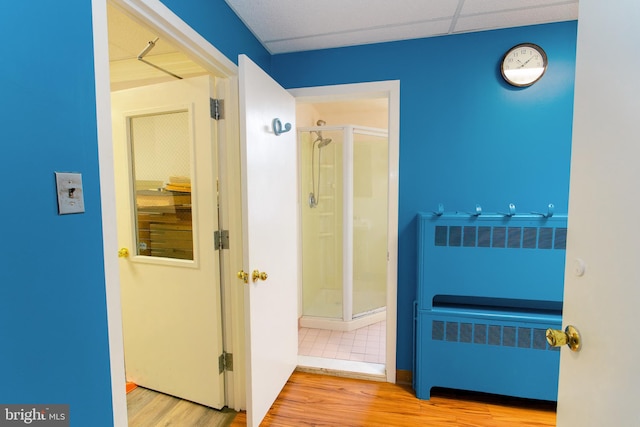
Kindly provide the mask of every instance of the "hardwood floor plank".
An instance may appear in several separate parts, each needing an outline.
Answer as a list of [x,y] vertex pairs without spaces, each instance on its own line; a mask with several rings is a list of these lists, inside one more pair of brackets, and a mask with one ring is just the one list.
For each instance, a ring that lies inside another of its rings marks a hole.
[[[497,396],[445,390],[435,390],[430,401],[418,400],[409,386],[299,372],[294,372],[260,426],[269,427],[337,427],[396,427],[419,426],[442,427],[512,427],[516,426],[537,427],[555,427],[556,416],[554,403],[533,401]],[[239,413],[231,427],[246,426],[246,413]]]
[[236,412],[226,408],[218,410],[141,387],[139,387],[127,394],[129,427],[224,427],[229,426]]
[[128,415],[130,419],[135,416],[155,397],[155,393],[154,393],[147,389],[139,387],[138,387],[127,394]]
[[153,398],[149,400],[147,404],[139,410],[135,416],[130,416],[129,421],[129,426],[133,427],[154,426],[159,425],[161,418],[174,407],[178,404],[178,400],[170,396],[158,393]]

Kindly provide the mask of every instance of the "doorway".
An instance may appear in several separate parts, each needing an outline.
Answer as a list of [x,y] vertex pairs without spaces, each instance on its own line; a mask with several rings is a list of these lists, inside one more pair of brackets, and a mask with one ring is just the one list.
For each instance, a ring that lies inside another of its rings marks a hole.
[[219,229],[217,200],[218,156],[217,119],[210,115],[210,99],[215,98],[216,80],[167,41],[158,37],[156,32],[138,24],[112,5],[107,4],[114,160],[122,317],[127,380],[143,387],[219,409],[226,405],[224,394],[225,375],[216,362],[224,353],[221,290],[220,252],[215,249],[214,232]]
[[[122,332],[118,260],[115,256],[119,248],[115,234],[116,226],[114,177],[112,160],[110,94],[109,78],[105,70],[109,69],[106,12],[107,0],[93,0],[93,7],[99,155],[100,159],[102,210],[104,237],[105,265],[111,365],[112,369],[112,390],[115,424],[126,425],[126,399],[124,391]],[[241,205],[241,184],[239,179],[231,179],[220,183],[219,196],[223,202],[219,217],[222,228],[230,230],[230,250],[221,258],[220,267],[223,278],[223,304],[234,309],[224,311],[225,348],[234,353],[234,371],[227,373],[227,406],[240,410],[247,406],[245,359],[246,352],[244,347],[245,327],[243,310],[244,290],[237,282],[236,273],[242,266],[243,248]],[[109,2],[151,28],[183,50],[210,75],[220,78],[217,90],[219,98],[225,99],[225,109],[230,112],[238,111],[238,67],[161,4],[147,0],[110,0]],[[388,82],[384,84],[367,84],[365,89],[357,89],[357,85],[348,85],[349,98],[370,97],[373,90],[375,97],[388,96],[391,117],[396,119],[390,121],[391,144],[395,144],[396,151],[389,163],[397,165],[399,102],[399,82]],[[239,132],[239,117],[230,113],[219,126],[221,141],[227,141],[218,151],[221,176],[231,176],[236,170],[231,168],[240,163]],[[395,382],[395,287],[387,298],[388,314],[387,330],[393,329],[393,334],[388,334],[387,355],[387,381]],[[395,281],[396,269],[397,238],[393,237],[389,242],[390,266],[388,273]],[[390,183],[390,198],[397,200],[397,172]],[[397,234],[397,224],[392,230]]]
[[[111,366],[112,372],[112,394],[115,425],[126,425],[127,411],[125,384],[121,294],[119,274],[121,260],[114,256],[121,249],[116,235],[117,225],[115,203],[116,198],[111,121],[110,94],[112,89],[124,89],[162,82],[178,81],[175,77],[142,63],[135,58],[151,38],[143,36],[144,42],[133,45],[133,56],[118,58],[117,64],[109,63],[111,37],[125,31],[126,27],[109,28],[109,14],[121,14],[130,20],[124,26],[131,26],[134,31],[146,31],[160,37],[160,42],[153,47],[155,64],[168,69],[162,62],[163,58],[173,57],[182,77],[207,76],[217,79],[214,97],[227,100],[227,107],[232,110],[237,103],[237,66],[183,23],[168,9],[160,4],[149,5],[146,0],[93,0],[94,55],[96,75],[99,156],[100,162],[104,251]],[[243,365],[244,324],[241,312],[229,310],[223,312],[224,346],[227,352],[235,352],[238,369],[224,372],[226,388],[224,398],[227,406],[238,410],[246,407]],[[243,291],[236,285],[234,268],[242,262],[242,233],[236,231],[229,238],[233,250],[221,251],[219,267],[223,285],[222,304],[227,306],[242,307]],[[220,167],[219,173],[222,177],[229,173],[226,165],[239,162],[238,116],[232,114],[218,124],[218,136],[222,142],[214,156]],[[229,213],[240,208],[240,185],[238,180],[220,180],[217,194],[224,203],[218,211],[220,227],[229,230],[241,230],[241,218]],[[137,67],[137,72],[131,72],[132,67]],[[218,361],[216,357],[215,364],[217,373]]]
[[299,295],[299,370],[329,372],[335,375],[356,377],[395,382],[395,355],[397,271],[396,265],[397,223],[398,113],[395,109],[399,95],[398,81],[290,90],[296,98],[299,162],[299,184],[301,228],[301,253],[298,257],[302,272]]

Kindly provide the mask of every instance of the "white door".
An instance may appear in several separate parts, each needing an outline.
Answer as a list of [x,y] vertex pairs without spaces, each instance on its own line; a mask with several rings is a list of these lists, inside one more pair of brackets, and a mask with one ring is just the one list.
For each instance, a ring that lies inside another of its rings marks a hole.
[[125,367],[128,380],[145,387],[216,408],[224,407],[224,375],[219,372],[218,359],[222,352],[222,330],[218,255],[214,248],[213,236],[217,226],[216,160],[215,121],[210,118],[210,97],[214,90],[214,81],[206,76],[115,92],[112,96],[112,109],[118,238],[120,246],[128,251],[128,255],[122,251],[120,264]]
[[[243,188],[243,209],[244,271],[249,275],[245,290],[246,343],[247,355],[247,422],[249,427],[258,425],[297,365],[298,216],[297,187],[297,156],[295,136],[295,99],[245,56],[241,55],[239,60],[240,120],[241,133]],[[273,119],[280,119],[282,131],[290,123],[291,131],[276,135],[273,129]],[[267,274],[266,280],[251,278],[254,271]]]
[[640,228],[638,217],[640,210],[640,194],[637,187],[640,182],[640,142],[638,127],[640,108],[640,83],[636,75],[640,65],[638,50],[640,11],[637,0],[620,0],[612,3],[596,0],[580,0],[568,229],[567,258],[563,319],[564,325],[575,325],[582,335],[582,350],[573,353],[566,347],[561,350],[557,424],[561,427],[639,426],[638,398],[640,394],[640,345],[634,333],[640,320],[638,305],[640,301]]

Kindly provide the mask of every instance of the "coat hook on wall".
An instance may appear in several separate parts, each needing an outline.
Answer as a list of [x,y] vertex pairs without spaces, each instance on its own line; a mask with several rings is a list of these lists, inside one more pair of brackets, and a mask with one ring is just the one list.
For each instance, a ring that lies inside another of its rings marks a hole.
[[443,215],[444,211],[444,205],[441,203],[439,203],[438,206],[438,210],[436,211],[432,211],[432,214],[436,216],[440,216]]
[[476,204],[474,212],[470,212],[469,215],[474,216],[476,217],[481,215],[482,214],[482,210],[481,205],[477,204]]
[[516,209],[515,204],[511,203],[509,205],[509,212],[507,213],[499,212],[500,214],[505,216],[507,217],[511,217],[515,215],[516,211]]
[[547,207],[547,213],[533,212],[531,213],[533,214],[540,215],[544,218],[549,218],[553,216],[554,212],[554,205],[550,203]]
[[284,126],[284,130],[282,123],[279,118],[274,118],[272,122],[272,128],[275,135],[278,136],[283,133],[290,131],[292,127],[290,123],[285,123]]

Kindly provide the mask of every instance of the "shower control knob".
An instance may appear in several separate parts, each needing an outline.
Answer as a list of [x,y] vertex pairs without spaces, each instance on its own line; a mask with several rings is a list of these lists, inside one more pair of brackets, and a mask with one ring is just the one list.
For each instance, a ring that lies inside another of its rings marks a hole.
[[253,282],[260,280],[266,281],[268,277],[267,273],[265,272],[261,272],[258,270],[254,270],[252,273],[252,278]]

